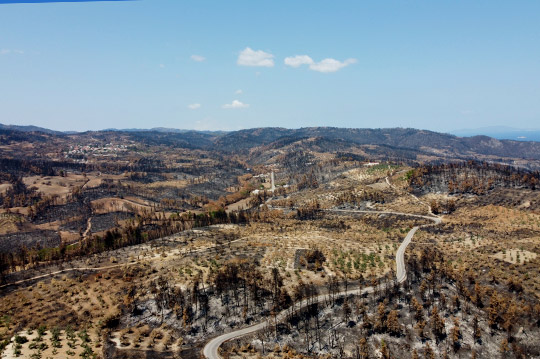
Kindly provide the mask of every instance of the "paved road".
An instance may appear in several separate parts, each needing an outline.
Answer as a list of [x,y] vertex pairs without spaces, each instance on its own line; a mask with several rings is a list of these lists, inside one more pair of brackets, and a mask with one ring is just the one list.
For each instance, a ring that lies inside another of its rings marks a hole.
[[399,247],[396,254],[396,279],[398,283],[404,282],[406,278],[406,270],[405,266],[404,257],[405,250],[411,241],[414,235],[419,228],[419,225],[410,230],[404,240]]
[[[223,358],[219,354],[219,348],[224,342],[244,336],[261,330],[270,325],[270,321],[275,321],[271,318],[254,325],[221,335],[209,341],[204,347],[203,352],[205,358],[212,359],[219,359]],[[404,260],[404,254],[407,247],[411,241],[418,228],[433,225],[428,223],[428,225],[416,226],[410,230],[398,249],[396,256],[396,266],[397,264],[396,277],[398,283],[402,283],[406,278],[406,270]],[[437,224],[441,224],[441,217],[436,217],[388,211],[374,211],[335,209],[324,210],[332,212],[339,212],[371,214],[388,214],[399,215],[430,220]],[[305,307],[312,303],[318,303],[327,299],[327,295],[321,295],[311,299],[302,301],[299,305],[295,306],[297,310]],[[368,288],[345,291],[338,293],[337,296],[341,296],[351,294],[361,294],[374,291],[372,287],[366,287]],[[287,309],[278,314],[275,319],[276,323],[284,320],[289,310]]]
[[[285,309],[278,314],[275,319],[271,318],[254,325],[228,333],[224,334],[213,339],[207,343],[203,350],[203,353],[206,358],[214,359],[219,359],[223,358],[219,354],[219,348],[224,342],[250,334],[262,330],[271,325],[271,322],[280,322],[286,319],[288,312],[289,314],[290,309]],[[328,300],[328,294],[323,294],[316,297],[305,299],[294,306],[294,309],[299,310],[315,303],[319,303]],[[344,291],[340,292],[335,295],[337,297],[351,294],[354,295],[359,295],[373,292],[373,287],[367,287],[367,288]]]

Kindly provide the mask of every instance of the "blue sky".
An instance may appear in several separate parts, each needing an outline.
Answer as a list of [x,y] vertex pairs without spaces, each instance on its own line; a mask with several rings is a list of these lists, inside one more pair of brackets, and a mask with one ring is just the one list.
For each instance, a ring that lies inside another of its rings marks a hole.
[[137,1],[22,4],[0,4],[0,123],[23,125],[31,124],[61,130],[93,130],[107,128],[135,128],[166,127],[209,130],[229,130],[268,126],[296,127],[315,126],[363,127],[413,127],[441,131],[488,126],[540,128],[540,2],[533,1],[218,1],[141,0]]

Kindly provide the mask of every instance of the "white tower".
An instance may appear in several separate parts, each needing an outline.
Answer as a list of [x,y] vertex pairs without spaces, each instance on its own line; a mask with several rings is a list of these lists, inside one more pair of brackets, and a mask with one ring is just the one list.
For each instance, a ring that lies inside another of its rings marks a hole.
[[274,192],[275,190],[275,184],[274,171],[272,171],[271,174],[271,191]]

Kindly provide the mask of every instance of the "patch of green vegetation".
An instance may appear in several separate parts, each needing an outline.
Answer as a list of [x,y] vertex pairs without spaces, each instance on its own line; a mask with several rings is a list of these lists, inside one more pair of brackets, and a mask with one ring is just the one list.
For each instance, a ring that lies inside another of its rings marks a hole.
[[13,353],[15,357],[19,357],[21,354],[22,345],[20,344],[15,344],[13,347]]
[[45,333],[47,329],[45,325],[42,325],[38,327],[37,331],[39,336],[41,336],[45,335]]
[[415,170],[410,169],[412,170],[410,170],[406,173],[405,177],[407,181],[411,181],[409,180],[413,177],[414,171]]
[[0,317],[0,323],[3,327],[4,326],[9,329],[9,326],[11,322],[11,317],[8,315],[2,315],[4,316]]
[[399,166],[386,163],[381,163],[377,165],[375,165],[370,167],[367,172],[371,174],[377,172],[391,170],[399,168]]
[[60,340],[59,335],[60,337],[60,330],[56,327],[51,330],[51,343],[54,348],[59,348],[61,347]]
[[8,339],[4,339],[6,340],[0,341],[0,354],[2,353],[10,342]]
[[28,342],[28,338],[26,336],[22,336],[16,335],[14,338],[15,343],[19,344],[23,344],[27,342]]

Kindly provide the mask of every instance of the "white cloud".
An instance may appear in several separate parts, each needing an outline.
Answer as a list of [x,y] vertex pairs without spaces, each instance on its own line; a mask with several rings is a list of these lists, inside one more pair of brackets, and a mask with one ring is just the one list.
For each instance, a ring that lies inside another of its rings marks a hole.
[[244,92],[240,89],[239,89],[235,91],[235,94],[239,95],[243,93]]
[[303,65],[308,65],[310,70],[326,73],[335,72],[349,65],[353,64],[357,62],[357,60],[352,58],[342,61],[336,60],[332,58],[328,58],[324,59],[319,62],[315,62],[312,58],[307,55],[297,55],[293,57],[289,57],[285,58],[284,63],[289,66],[297,68]]
[[24,51],[17,49],[0,49],[0,55],[15,54],[24,54]]
[[166,66],[163,64],[159,64],[160,69],[161,68],[165,68]]
[[206,58],[202,56],[198,55],[191,55],[191,59],[194,61],[198,62],[202,62],[206,60]]
[[245,104],[241,102],[238,100],[233,100],[231,104],[226,104],[222,106],[222,108],[227,109],[235,109],[248,108],[249,106],[249,104]]
[[342,62],[331,58],[327,58],[317,63],[311,64],[309,67],[311,70],[326,73],[335,72],[349,65],[356,63],[358,61],[355,59],[348,59]]
[[201,104],[197,103],[192,103],[194,104],[189,104],[188,107],[189,109],[194,110],[199,109],[201,106]]
[[302,65],[310,65],[314,63],[313,59],[310,57],[306,55],[297,55],[293,57],[289,57],[285,58],[284,63],[289,66],[296,68]]
[[241,51],[237,60],[237,64],[243,66],[269,67],[274,67],[274,55],[265,52],[261,50],[255,51],[248,47]]

